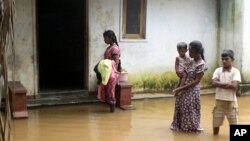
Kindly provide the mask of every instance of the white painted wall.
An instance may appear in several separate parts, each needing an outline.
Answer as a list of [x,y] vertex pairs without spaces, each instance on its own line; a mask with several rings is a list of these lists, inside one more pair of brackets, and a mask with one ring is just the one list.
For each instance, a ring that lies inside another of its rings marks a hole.
[[242,68],[243,78],[245,82],[246,83],[250,83],[250,54],[249,56],[250,48],[250,17],[250,1],[248,0],[244,0],[243,17],[244,17],[243,22],[243,47],[242,64]]
[[[166,71],[174,71],[174,61],[177,54],[176,48],[176,44],[181,41],[189,43],[193,40],[200,40],[203,44],[205,48],[205,56],[209,67],[217,64],[217,1],[215,0],[147,0],[147,23],[146,34],[147,38],[146,41],[134,42],[124,41],[120,42],[122,65],[130,74],[140,74],[145,72],[160,73]],[[90,68],[89,72],[90,82],[89,81],[90,91],[94,91],[96,88],[96,78],[93,69],[94,65],[103,57],[103,53],[107,45],[104,44],[102,34],[104,30],[109,29],[114,30],[118,37],[120,34],[120,23],[121,15],[120,11],[121,0],[89,0],[89,48],[90,54],[89,62]]]

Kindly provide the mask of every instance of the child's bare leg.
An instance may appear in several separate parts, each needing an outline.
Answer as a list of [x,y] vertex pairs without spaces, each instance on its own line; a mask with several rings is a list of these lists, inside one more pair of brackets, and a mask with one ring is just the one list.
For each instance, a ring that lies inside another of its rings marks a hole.
[[[179,77],[180,79],[179,80],[176,88],[180,87],[181,86],[182,78],[183,77]],[[174,97],[175,96],[179,93],[176,93],[174,90],[173,92]]]
[[[183,86],[185,83],[185,79],[186,81],[187,74],[185,72],[181,74],[183,75],[180,77],[179,82],[177,86],[178,87]],[[175,97],[178,93],[174,92]]]

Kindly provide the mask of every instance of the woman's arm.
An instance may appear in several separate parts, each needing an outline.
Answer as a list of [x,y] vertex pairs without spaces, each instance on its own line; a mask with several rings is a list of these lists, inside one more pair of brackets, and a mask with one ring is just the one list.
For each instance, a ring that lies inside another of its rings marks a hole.
[[186,90],[193,87],[198,84],[199,84],[199,83],[201,80],[204,74],[204,72],[201,72],[196,74],[196,79],[190,83],[187,84],[179,87],[173,90],[173,93],[178,93],[184,90]]
[[120,57],[120,50],[117,46],[113,46],[111,52],[112,57],[111,55],[112,59],[113,60],[116,62],[117,66],[118,65]]
[[179,75],[181,74],[177,72],[177,71],[179,64],[179,59],[180,58],[176,57],[175,62],[175,71],[178,77],[182,77]]
[[176,71],[179,64],[179,61],[178,57],[176,57],[175,62],[175,69]]
[[119,61],[119,57],[120,58],[119,54],[112,54],[112,58],[118,65]]

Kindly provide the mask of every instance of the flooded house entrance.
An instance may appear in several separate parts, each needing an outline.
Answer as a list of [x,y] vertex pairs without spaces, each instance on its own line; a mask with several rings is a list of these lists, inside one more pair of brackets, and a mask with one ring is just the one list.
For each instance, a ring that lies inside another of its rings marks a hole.
[[42,0],[37,0],[36,3],[37,28],[38,64],[38,76],[39,92],[52,91],[79,90],[87,90],[87,83],[88,79],[87,74],[87,60],[88,56],[87,45],[87,31],[86,0],[48,0],[50,1]]

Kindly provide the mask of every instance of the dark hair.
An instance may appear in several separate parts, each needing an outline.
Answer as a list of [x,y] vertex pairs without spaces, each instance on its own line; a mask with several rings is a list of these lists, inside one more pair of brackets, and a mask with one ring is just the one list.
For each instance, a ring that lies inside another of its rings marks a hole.
[[191,47],[194,52],[195,50],[195,52],[200,54],[202,59],[205,61],[204,53],[204,49],[201,42],[197,40],[192,41],[190,44],[189,42],[190,49]]
[[105,32],[104,30],[103,36],[109,37],[112,41],[116,43],[117,46],[119,46],[117,40],[115,33],[111,30],[106,30]]
[[184,42],[179,42],[177,45],[177,50],[182,49],[180,48],[184,48],[187,52],[187,44]]
[[221,57],[228,57],[226,56],[232,57],[230,58],[234,60],[234,52],[232,50],[228,49],[224,49],[222,53],[221,52]]

